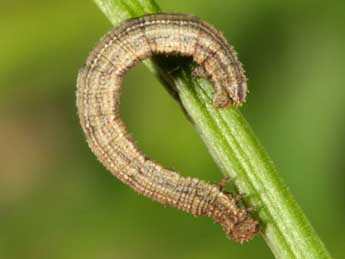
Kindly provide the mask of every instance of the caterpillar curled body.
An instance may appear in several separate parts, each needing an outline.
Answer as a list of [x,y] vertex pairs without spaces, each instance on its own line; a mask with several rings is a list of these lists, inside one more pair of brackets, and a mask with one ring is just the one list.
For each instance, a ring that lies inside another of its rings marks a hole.
[[250,239],[258,232],[259,226],[258,221],[250,216],[247,209],[239,206],[236,197],[222,190],[218,185],[194,178],[181,176],[175,171],[166,169],[151,160],[147,159],[138,149],[129,135],[120,117],[119,110],[119,101],[121,85],[124,76],[129,69],[144,59],[157,54],[191,56],[197,65],[192,75],[206,77],[212,81],[215,89],[213,105],[217,107],[224,107],[231,104],[240,104],[244,102],[247,91],[246,80],[244,72],[235,52],[227,43],[222,34],[210,25],[191,15],[162,13],[148,15],[127,20],[115,28],[103,37],[88,57],[86,63],[79,72],[77,84],[77,107],[82,127],[86,135],[88,144],[97,157],[111,173],[136,191],[160,203],[172,206],[195,215],[206,215],[212,218],[221,225],[228,236],[239,243]]

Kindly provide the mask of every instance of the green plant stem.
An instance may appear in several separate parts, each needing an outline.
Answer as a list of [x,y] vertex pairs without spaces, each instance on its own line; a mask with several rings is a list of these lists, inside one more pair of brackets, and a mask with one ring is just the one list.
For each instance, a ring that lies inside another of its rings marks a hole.
[[[257,214],[262,226],[261,233],[276,258],[293,258],[310,259],[331,258],[328,252],[277,172],[272,161],[255,136],[248,123],[238,109],[234,107],[223,109],[215,109],[211,104],[211,98],[213,94],[213,89],[208,81],[201,79],[192,79],[189,66],[180,65],[184,67],[178,72],[173,74],[169,72],[169,60],[157,59],[152,62],[148,60],[144,63],[165,82],[168,89],[177,95],[183,107],[204,141],[213,157],[224,174],[232,179],[239,192],[246,194],[245,200],[247,204],[256,208]],[[128,18],[149,13],[159,12],[159,6],[152,0],[94,0],[114,26]]]

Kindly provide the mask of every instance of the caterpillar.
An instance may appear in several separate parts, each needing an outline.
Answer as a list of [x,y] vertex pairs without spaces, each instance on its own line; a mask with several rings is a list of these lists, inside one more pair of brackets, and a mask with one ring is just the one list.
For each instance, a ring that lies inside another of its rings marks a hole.
[[233,48],[229,46],[223,35],[212,26],[196,17],[188,14],[165,13],[147,15],[126,20],[106,34],[88,56],[86,62],[79,72],[77,83],[77,108],[81,125],[86,136],[88,144],[99,160],[113,175],[139,193],[163,204],[172,206],[195,215],[207,215],[222,226],[227,236],[236,241],[241,243],[250,239],[259,231],[259,222],[249,214],[249,210],[238,204],[238,197],[223,190],[219,185],[195,178],[182,176],[175,171],[164,168],[157,163],[149,159],[138,149],[120,117],[119,104],[121,85],[127,71],[142,60],[159,54],[185,56],[192,57],[197,66],[192,72],[193,76],[208,78],[213,84],[215,91],[212,103],[216,108],[242,104],[245,100],[247,92],[246,78],[242,67]]

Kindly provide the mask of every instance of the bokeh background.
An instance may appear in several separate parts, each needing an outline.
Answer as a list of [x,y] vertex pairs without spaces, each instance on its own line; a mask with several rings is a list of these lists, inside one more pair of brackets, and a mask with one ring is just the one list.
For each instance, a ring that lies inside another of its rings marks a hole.
[[[75,83],[78,69],[83,63],[88,53],[102,35],[111,28],[110,23],[91,0],[55,1],[32,0],[28,1],[1,1],[0,6],[0,248],[0,258],[8,259],[23,258],[142,258],[273,258],[261,236],[242,246],[226,239],[220,227],[207,218],[196,218],[172,208],[165,208],[135,193],[108,173],[88,148],[78,121],[75,104]],[[243,112],[277,165],[286,182],[330,251],[335,258],[345,258],[345,223],[345,158],[345,31],[344,23],[345,1],[331,1],[215,0],[211,1],[201,0],[178,1],[160,0],[159,4],[163,10],[190,13],[200,16],[222,30],[231,43],[235,46],[246,69],[249,80],[250,93]],[[155,78],[141,65],[131,71],[126,78],[121,108],[123,117],[138,144],[147,154],[168,167],[176,169],[184,174],[215,181],[222,177],[200,139],[177,105]]]

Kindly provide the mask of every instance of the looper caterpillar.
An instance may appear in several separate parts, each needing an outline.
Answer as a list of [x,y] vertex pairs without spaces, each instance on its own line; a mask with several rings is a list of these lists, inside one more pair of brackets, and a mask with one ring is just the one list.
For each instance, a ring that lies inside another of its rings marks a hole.
[[244,102],[247,91],[246,79],[241,65],[234,50],[229,46],[222,34],[210,25],[191,15],[162,13],[148,15],[127,20],[104,36],[91,53],[79,73],[77,84],[77,106],[81,124],[86,135],[89,146],[106,168],[122,181],[138,192],[158,202],[172,206],[195,215],[206,215],[212,218],[222,226],[227,235],[236,241],[241,242],[248,240],[254,236],[259,230],[259,223],[250,216],[247,209],[239,206],[237,197],[224,191],[218,185],[194,178],[181,176],[177,172],[166,169],[145,157],[137,148],[128,133],[119,115],[119,99],[122,80],[128,70],[144,59],[158,54],[190,56],[198,66],[193,71],[193,75],[210,79],[213,83],[215,90],[213,105],[217,107],[224,107],[232,104],[236,105]]

